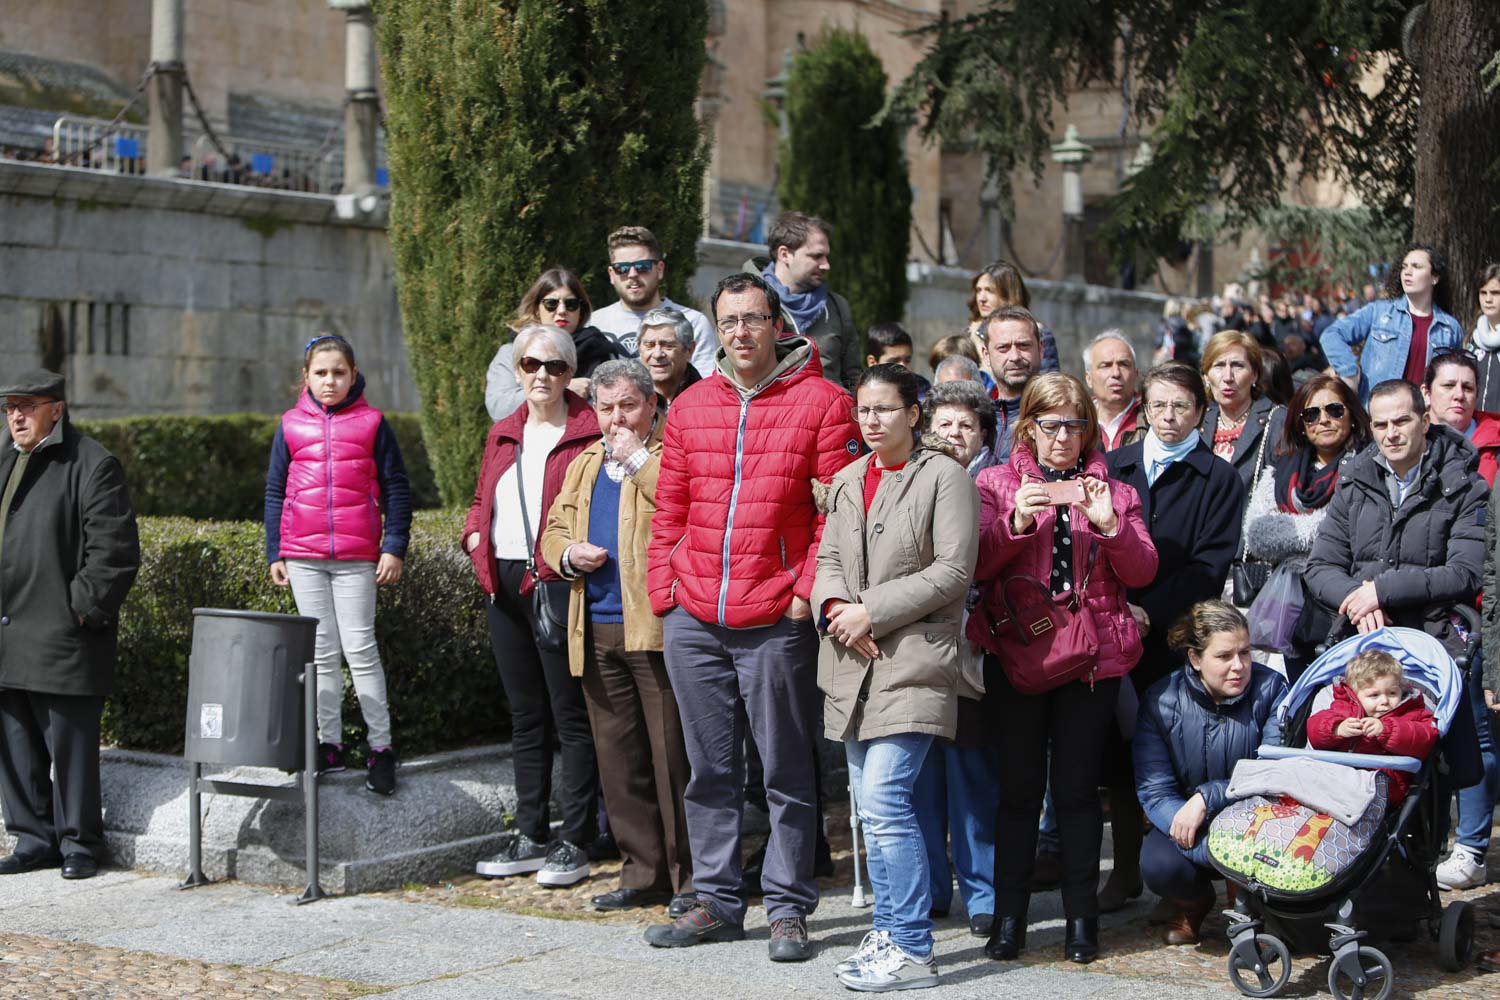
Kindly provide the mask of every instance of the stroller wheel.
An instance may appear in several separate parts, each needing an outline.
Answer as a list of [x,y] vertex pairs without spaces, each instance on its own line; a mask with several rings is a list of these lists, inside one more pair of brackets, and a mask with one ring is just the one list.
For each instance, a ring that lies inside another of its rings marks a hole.
[[1255,934],[1253,938],[1246,938],[1235,943],[1228,960],[1228,974],[1232,983],[1243,995],[1253,997],[1271,997],[1277,995],[1285,986],[1291,975],[1291,957],[1286,945],[1277,937],[1266,934]]
[[1387,1000],[1393,990],[1394,970],[1390,959],[1381,951],[1372,947],[1362,946],[1342,957],[1335,956],[1330,963],[1328,978],[1329,991],[1336,1000]]
[[1442,914],[1438,942],[1439,962],[1446,971],[1459,971],[1467,967],[1472,956],[1474,937],[1474,912],[1471,904],[1466,901],[1455,901],[1445,907]]

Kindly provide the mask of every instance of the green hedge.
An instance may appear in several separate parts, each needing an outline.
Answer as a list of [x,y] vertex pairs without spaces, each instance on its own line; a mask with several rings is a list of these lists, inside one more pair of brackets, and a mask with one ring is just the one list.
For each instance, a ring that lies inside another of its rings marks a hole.
[[[122,462],[135,510],[142,516],[182,517],[203,520],[261,520],[269,450],[279,418],[261,413],[220,416],[161,415],[74,422],[81,432],[97,440]],[[439,501],[417,414],[387,412],[386,417],[398,439],[413,492],[414,505],[419,509],[439,507]]]
[[[193,607],[211,607],[296,613],[291,593],[270,583],[264,552],[264,532],[258,523],[146,518],[141,518],[142,570],[123,609],[116,687],[103,715],[105,740],[115,746],[176,753],[182,751]],[[418,512],[401,583],[379,588],[377,635],[387,676],[395,743],[402,755],[509,739],[509,722],[488,639],[483,596],[458,542],[464,515],[458,510]],[[346,672],[345,743],[362,741],[364,727]]]

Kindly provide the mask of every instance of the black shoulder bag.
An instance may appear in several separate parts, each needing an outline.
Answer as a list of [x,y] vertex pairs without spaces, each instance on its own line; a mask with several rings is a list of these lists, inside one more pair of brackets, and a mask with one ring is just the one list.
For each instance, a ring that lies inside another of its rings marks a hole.
[[536,643],[540,649],[552,652],[566,651],[568,613],[571,585],[563,581],[544,581],[539,578],[535,561],[535,542],[530,525],[524,488],[522,450],[518,444],[515,465],[523,527],[527,546],[526,569],[533,581],[532,606],[532,617]]

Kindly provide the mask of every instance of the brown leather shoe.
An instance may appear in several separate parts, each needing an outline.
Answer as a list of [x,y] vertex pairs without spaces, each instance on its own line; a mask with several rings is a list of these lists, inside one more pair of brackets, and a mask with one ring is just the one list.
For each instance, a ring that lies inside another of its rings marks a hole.
[[1202,924],[1216,901],[1216,894],[1210,893],[1197,900],[1181,901],[1173,901],[1176,908],[1176,916],[1168,922],[1162,938],[1167,945],[1196,945],[1200,939],[1199,932]]
[[1483,971],[1491,973],[1500,973],[1500,948],[1492,951],[1481,954],[1477,960],[1477,967]]

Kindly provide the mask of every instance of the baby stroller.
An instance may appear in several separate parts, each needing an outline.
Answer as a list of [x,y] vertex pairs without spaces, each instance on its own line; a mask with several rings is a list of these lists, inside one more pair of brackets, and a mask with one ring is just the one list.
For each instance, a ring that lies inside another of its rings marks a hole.
[[[1356,654],[1371,648],[1388,652],[1402,662],[1407,684],[1421,692],[1445,736],[1459,706],[1468,657],[1479,638],[1471,631],[1462,669],[1435,638],[1415,629],[1388,627],[1340,642],[1317,659],[1276,706],[1258,755],[1262,759],[1304,757],[1362,769],[1392,768],[1413,774],[1406,799],[1392,813],[1384,810],[1385,775],[1375,775],[1380,795],[1353,829],[1321,819],[1336,835],[1327,838],[1327,850],[1345,849],[1336,874],[1316,888],[1274,887],[1223,862],[1209,839],[1215,867],[1241,888],[1230,915],[1228,977],[1244,996],[1273,997],[1284,988],[1291,974],[1290,950],[1332,952],[1327,981],[1330,993],[1339,1000],[1386,1000],[1394,986],[1394,968],[1387,954],[1363,942],[1372,934],[1409,929],[1422,919],[1438,947],[1441,965],[1452,972],[1467,966],[1472,954],[1474,915],[1470,904],[1460,900],[1443,907],[1434,873],[1442,847],[1438,840],[1436,775],[1442,754],[1441,742],[1425,762],[1413,758],[1320,751],[1306,746],[1308,718],[1329,703],[1328,687]],[[1231,819],[1227,808],[1214,822]]]

